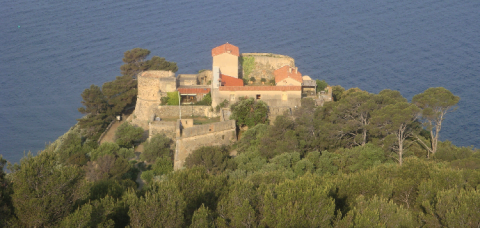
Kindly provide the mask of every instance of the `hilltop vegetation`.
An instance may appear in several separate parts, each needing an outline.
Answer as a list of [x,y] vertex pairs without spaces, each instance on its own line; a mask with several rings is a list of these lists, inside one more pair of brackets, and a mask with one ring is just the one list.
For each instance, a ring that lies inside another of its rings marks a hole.
[[[416,96],[409,103],[398,91],[384,90],[375,95],[356,88],[345,90],[339,86],[333,86],[334,102],[328,102],[322,107],[315,106],[313,100],[303,99],[301,108],[269,120],[265,103],[243,98],[230,106],[241,132],[241,139],[229,147],[203,147],[193,152],[186,160],[186,168],[173,172],[174,141],[161,134],[145,143],[141,161],[136,161],[132,145],[142,139],[141,130],[126,123],[116,133],[116,143],[96,144],[95,138],[115,112],[125,112],[131,104],[135,92],[131,72],[144,66],[121,67],[125,78],[104,84],[116,86],[91,87],[82,93],[84,108],[79,110],[88,114],[79,127],[66,134],[62,143],[50,146],[35,156],[29,154],[17,164],[9,165],[10,174],[3,171],[7,162],[0,158],[0,227],[281,227],[478,227],[480,223],[480,151],[471,147],[458,147],[450,142],[438,140],[443,120],[454,110],[460,98],[443,88],[431,88]],[[126,58],[137,52],[144,60],[147,52],[138,50],[126,53]],[[136,181],[139,175],[146,182],[141,189]],[[122,88],[110,93],[104,88]],[[230,151],[236,151],[238,156],[230,157]]]

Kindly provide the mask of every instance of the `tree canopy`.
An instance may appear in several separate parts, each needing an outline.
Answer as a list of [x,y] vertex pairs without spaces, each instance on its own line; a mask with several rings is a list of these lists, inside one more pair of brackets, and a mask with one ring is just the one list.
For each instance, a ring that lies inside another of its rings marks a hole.
[[258,124],[268,123],[268,107],[266,103],[261,100],[257,101],[252,98],[248,98],[244,99],[242,97],[237,103],[231,105],[232,114],[229,118],[236,120],[238,126],[245,126],[252,127]]
[[[430,133],[430,147],[431,148],[427,147],[430,153],[435,154],[437,150],[437,146],[440,132],[445,115],[450,112],[456,110],[456,106],[460,99],[460,97],[454,95],[448,90],[442,87],[437,87],[435,88],[430,88],[420,94],[415,95],[412,100],[412,102],[422,109],[421,116],[425,127]],[[420,139],[419,139],[425,146],[427,144]]]

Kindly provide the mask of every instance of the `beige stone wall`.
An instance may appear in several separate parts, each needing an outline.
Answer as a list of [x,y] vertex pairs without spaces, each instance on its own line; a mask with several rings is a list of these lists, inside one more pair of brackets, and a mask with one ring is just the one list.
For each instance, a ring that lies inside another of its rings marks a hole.
[[292,67],[295,67],[295,62],[293,58],[285,55],[274,54],[270,53],[242,53],[241,56],[248,57],[253,56],[255,59],[255,63],[259,63],[261,64],[268,65],[267,64],[276,69],[280,68],[286,65],[288,65]]
[[160,103],[159,101],[155,101],[145,100],[142,99],[137,97],[137,100],[135,108],[132,119],[132,124],[139,126],[147,130],[149,121],[153,121],[153,120],[155,116],[155,111]]
[[183,130],[181,137],[177,137],[176,142],[176,147],[174,163],[174,169],[177,170],[183,167],[186,159],[193,151],[203,146],[229,145],[237,140],[236,135],[236,130],[235,121],[231,120],[229,121],[221,122],[205,125],[196,126],[189,128]]
[[149,139],[155,135],[160,134],[164,134],[168,137],[172,139],[175,139],[176,122],[156,121],[154,121],[149,123]]
[[207,85],[210,80],[210,84],[211,83],[213,76],[213,72],[210,70],[205,70],[197,75],[197,80],[199,83],[199,85]]
[[272,79],[274,79],[273,71],[286,65],[293,67],[295,67],[295,63],[294,59],[288,56],[268,53],[242,53],[241,56],[244,57],[254,57],[255,61],[255,67],[251,73],[248,77],[255,77],[258,81],[262,78],[267,79],[267,82]]
[[[184,118],[188,118],[194,116],[198,116],[215,117],[218,115],[214,113],[213,114],[211,106],[195,106],[191,105],[193,106],[181,106],[182,119]],[[157,106],[155,109],[154,114],[158,117],[179,117],[179,107],[177,106]]]
[[293,107],[297,106],[300,107],[301,103],[301,91],[220,91],[216,90],[215,92],[216,97],[212,97],[212,106],[221,102],[226,99],[232,104],[238,101],[240,97],[257,98],[257,95],[260,95],[260,100],[264,101],[270,107]]
[[227,53],[222,53],[224,54],[217,55],[213,57],[213,63],[212,65],[220,68],[220,73],[229,76],[233,77],[238,78],[238,72],[239,66],[238,57]]
[[176,91],[177,86],[177,82],[175,77],[169,77],[167,78],[163,78],[159,79],[159,91],[162,92],[172,92]]
[[298,81],[291,78],[285,78],[285,79],[277,83],[276,86],[301,86],[302,84],[302,83]]
[[159,89],[160,87],[160,82],[158,78],[146,77],[140,77],[142,76],[138,77],[138,94],[137,98],[142,100],[159,101],[160,99]]
[[161,96],[160,92],[171,92],[176,90],[176,86],[175,75],[172,71],[146,71],[139,74],[137,78],[138,82],[138,94],[137,98],[139,98],[148,101],[160,101]]

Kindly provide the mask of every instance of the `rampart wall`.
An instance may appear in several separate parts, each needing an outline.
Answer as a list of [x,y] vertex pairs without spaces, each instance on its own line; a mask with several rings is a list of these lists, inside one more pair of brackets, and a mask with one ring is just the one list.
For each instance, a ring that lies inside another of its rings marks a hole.
[[159,134],[164,134],[168,137],[175,140],[176,122],[166,121],[154,121],[149,123],[149,139],[153,136]]
[[262,78],[269,80],[274,79],[273,71],[286,65],[293,67],[295,67],[295,63],[294,59],[288,56],[284,55],[275,54],[267,53],[242,53],[241,56],[244,57],[254,57],[255,61],[255,67],[251,73],[248,77],[255,77],[258,81]]
[[269,117],[270,123],[272,126],[277,116],[286,114],[291,115],[293,114],[294,108],[288,107],[270,107],[269,110]]
[[[187,117],[198,116],[215,117],[218,115],[211,110],[211,106],[197,106],[191,105],[193,106],[179,106],[181,107],[181,111],[182,117],[189,118]],[[159,106],[155,109],[154,114],[158,117],[178,117],[179,115],[179,107],[177,106]]]
[[174,169],[177,170],[183,167],[186,159],[193,151],[203,146],[209,146],[228,145],[237,140],[236,131],[235,120],[230,120],[228,121],[220,122],[192,127],[183,129],[180,137],[176,137],[176,148],[174,165]]

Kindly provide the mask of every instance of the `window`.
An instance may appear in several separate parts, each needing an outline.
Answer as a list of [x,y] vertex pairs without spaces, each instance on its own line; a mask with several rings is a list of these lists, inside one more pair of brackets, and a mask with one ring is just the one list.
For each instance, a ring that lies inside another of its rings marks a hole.
[[257,94],[256,97],[257,101],[259,99],[261,99],[261,94]]
[[282,95],[282,100],[286,101],[288,98],[287,92],[283,92]]

